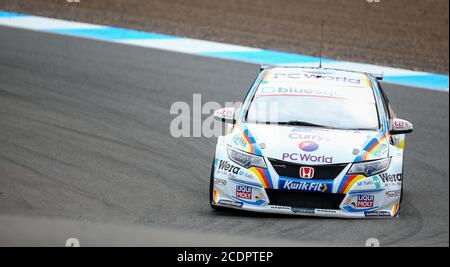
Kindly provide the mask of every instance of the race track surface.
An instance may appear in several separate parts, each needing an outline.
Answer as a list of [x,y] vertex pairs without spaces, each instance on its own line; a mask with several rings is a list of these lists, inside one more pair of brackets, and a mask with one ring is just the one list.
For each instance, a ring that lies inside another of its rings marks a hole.
[[169,112],[172,103],[179,101],[191,103],[193,93],[202,93],[202,101],[240,101],[258,71],[257,65],[206,58],[15,29],[0,26],[0,214],[86,221],[96,223],[115,223],[146,226],[162,226],[180,230],[192,230],[242,236],[272,238],[305,242],[321,242],[362,246],[368,238],[378,238],[382,245],[417,246],[449,246],[449,240],[449,140],[448,93],[385,85],[398,116],[414,122],[415,132],[407,138],[405,169],[405,199],[398,219],[360,220],[328,219],[264,215],[236,212],[213,212],[208,205],[208,181],[216,138],[172,138],[169,131],[171,119]]

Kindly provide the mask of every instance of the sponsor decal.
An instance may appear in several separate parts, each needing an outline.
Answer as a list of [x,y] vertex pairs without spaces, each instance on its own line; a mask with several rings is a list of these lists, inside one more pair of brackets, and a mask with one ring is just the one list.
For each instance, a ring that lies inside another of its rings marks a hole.
[[331,156],[323,156],[325,155],[319,156],[314,155],[299,153],[283,153],[282,155],[282,159],[284,160],[288,159],[292,161],[303,161],[315,163],[329,163],[327,164],[333,163],[333,157]]
[[262,193],[258,194],[260,195],[255,196],[255,199],[258,200],[265,200],[266,198],[264,194]]
[[325,75],[325,74],[329,75],[334,74],[334,71],[320,70],[307,70],[309,71],[304,71],[310,74]]
[[291,208],[292,212],[296,213],[305,214],[315,214],[315,210],[313,209],[303,208],[293,207]]
[[386,211],[372,211],[370,212],[365,212],[365,216],[368,217],[391,217],[391,213]]
[[230,179],[237,179],[237,176],[233,174],[229,173],[225,173],[226,176],[227,174],[227,178]]
[[282,206],[268,206],[272,209],[283,210],[291,210],[291,209],[290,207]]
[[351,198],[350,197],[346,197],[344,203],[342,204],[346,205],[350,205],[351,203]]
[[270,82],[265,82],[263,81],[258,89],[257,94],[256,92],[255,97],[262,97],[285,96],[309,97],[335,98],[333,99],[346,99],[342,95],[335,91],[331,91],[320,89],[301,88],[290,86],[271,86]]
[[311,133],[308,132],[312,130],[311,129],[303,128],[301,129],[297,128],[293,128],[291,132],[290,132],[288,136],[290,139],[299,140],[304,140],[320,142],[325,141],[331,141],[330,139],[317,134]]
[[278,72],[273,74],[273,80],[287,80],[292,79],[313,80],[324,80],[351,84],[358,85],[362,83],[361,79],[338,76],[326,75],[310,73],[282,73]]
[[356,185],[359,187],[372,187],[372,186],[376,188],[377,189],[381,189],[381,183],[380,179],[376,176],[373,176],[373,177],[366,179],[361,180],[356,182]]
[[279,182],[279,189],[284,190],[304,191],[305,192],[327,192],[331,191],[332,185],[332,183],[326,183],[324,182],[311,180],[307,181],[301,181],[297,179],[289,179],[282,177],[280,177]]
[[222,160],[221,159],[218,168],[219,170],[223,170],[230,173],[236,174],[236,175],[240,173],[241,169],[240,167],[235,166],[231,164],[226,161]]
[[245,172],[241,170],[239,173],[240,177],[247,178],[245,179],[253,180],[254,178],[253,174],[246,172]]
[[400,197],[401,195],[401,190],[393,190],[391,191],[386,191],[386,196],[389,197]]
[[398,119],[395,119],[393,122],[394,127],[398,129],[403,129],[411,127],[411,123],[407,121]]
[[382,185],[381,187],[381,182],[379,178],[377,177],[379,176],[375,176],[372,178],[375,185],[376,189],[381,189]]
[[227,183],[227,181],[223,179],[215,178],[214,179],[214,183],[218,185],[223,185],[224,187]]
[[219,205],[233,207],[242,208],[243,204],[242,202],[238,202],[229,200],[220,200],[218,203]]
[[370,158],[379,158],[384,156],[387,152],[388,145],[386,143],[382,143],[372,151],[370,156],[372,157]]
[[311,152],[316,151],[319,147],[319,145],[313,141],[302,141],[298,146],[300,149],[306,152]]
[[242,175],[243,177],[249,179],[249,180],[253,180],[254,179],[254,175],[250,173],[244,172]]
[[372,208],[374,205],[374,195],[359,195],[357,196],[357,200],[356,207],[359,208]]
[[305,179],[312,179],[314,176],[314,168],[310,167],[301,167],[299,170],[299,177]]
[[401,185],[402,179],[402,174],[391,174],[383,173],[379,175],[379,176],[382,181],[387,184],[396,184]]
[[326,141],[331,141],[328,139],[316,134],[304,133],[293,131],[287,136],[291,139],[298,140],[306,140],[319,142]]
[[235,135],[232,139],[233,143],[238,146],[242,148],[246,148],[247,147],[247,143],[245,141],[241,136],[237,135]]
[[252,199],[253,194],[252,191],[252,187],[243,185],[236,185],[236,196],[237,198],[246,199]]
[[335,97],[339,97],[339,95],[335,92],[327,90],[321,89],[316,89],[300,88],[292,86],[280,86],[276,87],[268,85],[263,87],[258,88],[257,96],[265,96],[270,95],[268,96],[277,95],[299,95],[312,96]]
[[365,179],[363,180],[359,181],[355,184],[359,187],[366,187],[374,185],[374,181],[372,180]]
[[218,172],[221,173],[222,173],[227,176],[228,179],[235,180],[242,180],[242,178],[247,178],[245,179],[253,180],[254,178],[253,174],[249,172],[243,171],[245,170],[240,170],[237,175],[232,174],[232,173],[221,171]]
[[315,210],[316,214],[336,214],[337,212],[336,210],[322,209],[317,209]]

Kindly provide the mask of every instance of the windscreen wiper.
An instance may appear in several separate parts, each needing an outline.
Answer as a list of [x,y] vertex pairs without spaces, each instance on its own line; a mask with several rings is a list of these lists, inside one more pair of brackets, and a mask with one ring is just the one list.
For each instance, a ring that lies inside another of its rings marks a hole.
[[329,128],[328,126],[320,125],[308,122],[293,120],[291,121],[284,122],[280,122],[277,124],[284,125],[302,126],[322,127],[320,128]]

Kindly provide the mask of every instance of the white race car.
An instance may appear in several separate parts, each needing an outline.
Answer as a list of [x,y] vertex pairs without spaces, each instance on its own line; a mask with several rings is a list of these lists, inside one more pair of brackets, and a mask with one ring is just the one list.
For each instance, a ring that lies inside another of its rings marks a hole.
[[213,209],[231,208],[257,212],[352,218],[381,217],[397,217],[402,197],[403,173],[403,154],[406,134],[413,131],[412,123],[396,117],[376,77],[372,74],[321,68],[307,68],[291,66],[274,66],[263,69],[248,92],[241,107],[220,109],[215,112],[215,118],[227,123],[227,135],[219,137],[210,179],[210,202]]

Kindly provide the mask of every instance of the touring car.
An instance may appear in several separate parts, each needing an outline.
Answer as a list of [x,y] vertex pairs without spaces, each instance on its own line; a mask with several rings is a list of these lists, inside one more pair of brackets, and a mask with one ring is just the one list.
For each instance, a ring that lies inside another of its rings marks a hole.
[[237,108],[225,108],[215,111],[215,118],[226,123],[227,133],[218,138],[210,179],[210,204],[213,209],[237,209],[255,212],[350,218],[385,217],[397,217],[403,194],[403,158],[406,134],[414,131],[411,123],[396,116],[382,87],[377,76],[369,73],[323,68],[309,68],[294,66],[273,66],[263,68],[248,92],[241,106]]

